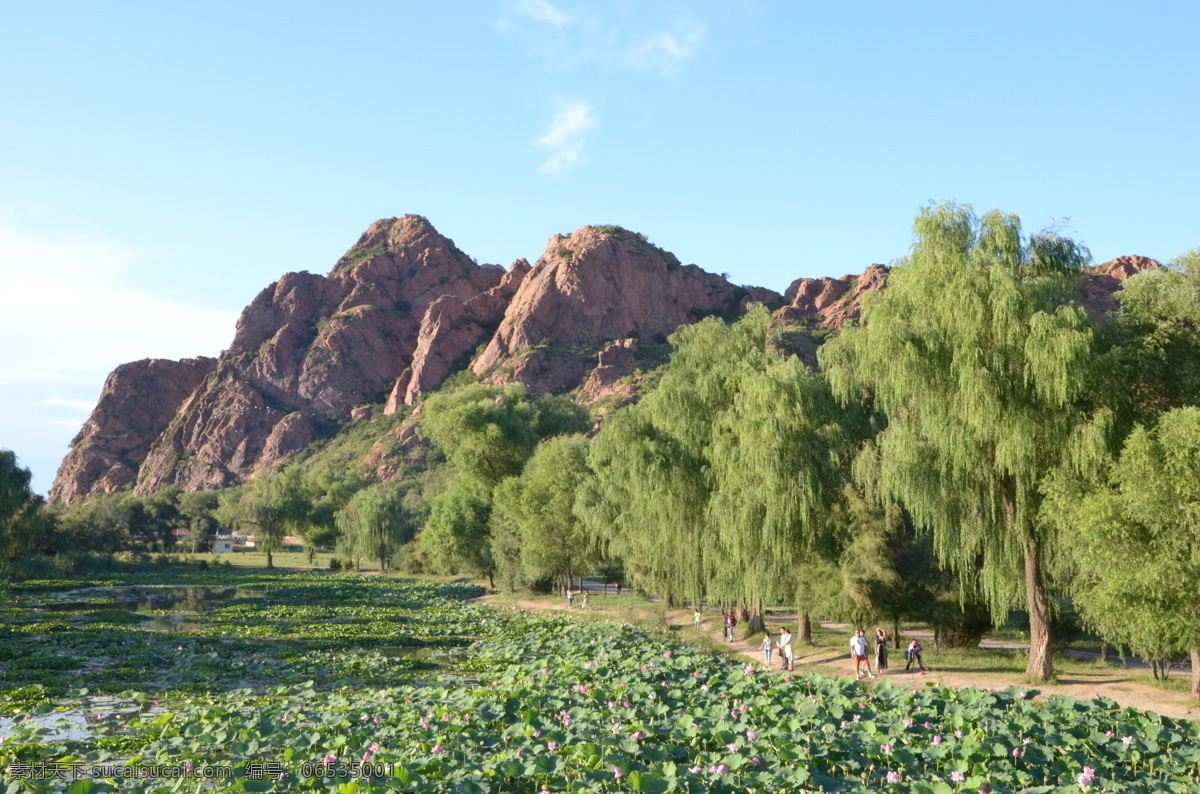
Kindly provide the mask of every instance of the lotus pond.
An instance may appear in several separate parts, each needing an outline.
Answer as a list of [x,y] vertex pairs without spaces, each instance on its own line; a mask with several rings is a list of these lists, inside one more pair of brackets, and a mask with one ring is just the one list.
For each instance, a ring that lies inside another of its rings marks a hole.
[[[473,792],[609,791],[705,791],[1080,792],[1200,791],[1200,726],[1119,707],[1108,699],[1034,698],[1035,692],[863,687],[855,681],[760,672],[729,659],[626,625],[497,612],[471,603],[479,588],[345,575],[262,572],[176,575],[132,582],[144,591],[120,590],[131,582],[27,582],[4,591],[0,648],[0,788],[9,791],[446,791]],[[160,587],[163,583],[191,587],[186,596]]]

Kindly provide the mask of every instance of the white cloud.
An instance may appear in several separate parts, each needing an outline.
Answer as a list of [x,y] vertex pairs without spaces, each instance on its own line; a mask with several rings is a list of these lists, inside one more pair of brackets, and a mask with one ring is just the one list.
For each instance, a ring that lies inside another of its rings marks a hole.
[[585,100],[559,100],[559,107],[547,132],[534,142],[541,149],[550,152],[550,157],[539,166],[540,173],[552,178],[561,177],[570,169],[579,163],[584,145],[583,134],[596,125],[592,106]]
[[515,41],[523,42],[532,54],[545,59],[554,69],[569,70],[584,64],[593,64],[605,67],[657,73],[664,77],[673,77],[680,71],[682,63],[696,55],[706,39],[708,27],[690,18],[664,20],[659,9],[654,3],[612,8],[606,16],[569,14],[547,0],[505,0],[508,14],[495,19],[496,29]]
[[149,357],[176,358],[218,354],[232,339],[237,312],[201,306],[127,283],[130,265],[148,255],[117,243],[62,234],[44,235],[32,234],[0,214],[0,385],[0,447],[14,449],[35,476],[35,488],[45,493],[73,433],[82,425],[99,394],[107,374],[120,363]]
[[540,22],[544,22],[556,27],[563,27],[575,21],[574,17],[566,14],[546,0],[513,0],[508,4],[513,12]]
[[690,23],[677,30],[657,33],[648,37],[625,53],[625,61],[634,68],[656,70],[665,76],[669,76],[677,72],[680,63],[694,55],[704,42],[708,30],[702,25]]

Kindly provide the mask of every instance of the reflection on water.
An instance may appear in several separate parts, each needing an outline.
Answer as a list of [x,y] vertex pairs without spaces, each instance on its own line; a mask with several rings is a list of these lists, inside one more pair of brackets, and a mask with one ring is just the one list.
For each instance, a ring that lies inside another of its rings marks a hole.
[[178,585],[157,586],[107,586],[84,588],[53,594],[52,599],[28,605],[49,612],[85,611],[105,608],[133,612],[140,612],[164,610],[197,614],[203,614],[231,601],[246,600],[264,600],[267,594],[267,590],[233,587]]
[[16,734],[18,728],[22,732],[32,729],[38,732],[38,739],[44,743],[57,741],[84,740],[113,733],[126,722],[137,717],[153,717],[166,713],[166,709],[157,702],[101,695],[65,701],[68,707],[62,710],[41,714],[29,714],[19,721],[0,716],[0,742],[4,742]]

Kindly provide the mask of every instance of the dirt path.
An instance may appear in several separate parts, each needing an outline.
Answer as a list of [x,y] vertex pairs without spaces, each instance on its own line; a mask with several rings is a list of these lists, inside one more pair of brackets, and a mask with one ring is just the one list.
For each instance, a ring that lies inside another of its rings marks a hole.
[[[1098,694],[1112,699],[1122,706],[1151,711],[1174,718],[1199,719],[1200,712],[1188,706],[1186,695],[1164,690],[1139,682],[1146,674],[1138,670],[1113,667],[1082,673],[1071,672],[1061,675],[1057,684],[1033,687],[1044,695],[1056,694],[1088,699]],[[926,665],[932,667],[927,674],[905,673],[902,651],[892,651],[890,668],[878,675],[887,676],[894,685],[905,686],[933,684],[959,688],[1001,689],[1013,685],[1024,686],[1024,680],[1009,673],[990,673],[972,670],[939,669],[928,651],[925,655]],[[796,646],[795,669],[813,671],[829,677],[853,675],[853,664],[849,655],[849,634],[847,630],[844,647]],[[742,637],[729,644],[723,640],[723,624],[720,613],[709,610],[702,621],[702,632],[727,651],[762,666],[762,655],[757,642],[748,642]],[[568,611],[565,601],[550,603],[527,599],[504,600],[498,603],[530,611]],[[668,610],[665,615],[668,625],[691,629],[693,613],[689,610]],[[608,596],[598,595],[591,599],[591,612],[601,615],[611,611],[607,606],[615,597],[611,592]],[[794,626],[795,620],[786,616],[769,615],[767,619],[768,627],[776,638],[782,625]],[[634,609],[632,615],[644,618],[656,617],[660,612],[647,602],[647,609]],[[773,655],[771,670],[781,671],[781,658],[777,649]],[[484,596],[476,601],[485,604],[497,604],[497,596]],[[581,600],[577,595],[573,611],[579,611]],[[826,627],[835,628],[841,624],[828,623]],[[744,629],[740,625],[736,633],[742,636]],[[686,641],[688,634],[681,632],[681,639]]]

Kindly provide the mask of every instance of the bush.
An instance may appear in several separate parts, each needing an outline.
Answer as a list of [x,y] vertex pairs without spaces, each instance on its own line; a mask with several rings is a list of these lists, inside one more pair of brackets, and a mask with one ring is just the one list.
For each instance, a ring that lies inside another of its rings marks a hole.
[[329,571],[342,571],[342,565],[339,560],[335,557],[330,559],[329,566]]
[[935,648],[971,648],[978,647],[980,640],[993,626],[990,614],[986,607],[977,602],[968,602],[962,605],[952,593],[939,599],[933,606],[932,623],[935,633]]

